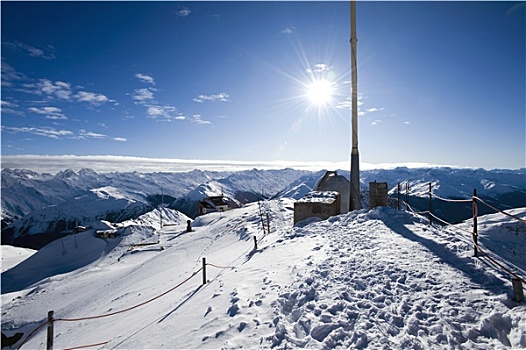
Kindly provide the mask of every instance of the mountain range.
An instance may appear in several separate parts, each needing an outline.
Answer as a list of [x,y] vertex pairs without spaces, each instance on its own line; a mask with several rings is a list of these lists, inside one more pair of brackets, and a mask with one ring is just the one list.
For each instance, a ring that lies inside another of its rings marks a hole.
[[[117,223],[136,218],[157,208],[164,207],[180,211],[192,219],[198,215],[197,204],[206,196],[223,195],[242,205],[264,199],[290,198],[295,200],[299,199],[312,189],[325,170],[317,172],[291,169],[271,170],[251,170],[232,172],[194,171],[175,173],[150,173],[128,172],[99,173],[87,168],[76,171],[68,169],[55,174],[39,173],[25,169],[2,169],[1,178],[2,243],[35,249],[39,249],[48,243],[69,234],[77,225],[88,226],[101,220]],[[478,196],[503,209],[526,206],[526,169],[509,170],[503,169],[490,170],[440,167],[436,168],[412,168],[401,167],[393,169],[382,169],[362,171],[360,175],[363,207],[367,206],[368,183],[374,181],[387,182],[393,206],[398,197],[411,204],[415,209],[426,210],[429,205],[429,183],[434,194],[444,198],[470,198],[476,188]],[[446,203],[432,199],[433,212],[453,222],[459,222],[471,216],[471,206],[467,204]],[[481,214],[495,212],[490,208],[479,208]],[[339,174],[349,178],[349,171],[339,170]],[[398,183],[402,191],[398,196]],[[410,190],[406,195],[406,184]]]

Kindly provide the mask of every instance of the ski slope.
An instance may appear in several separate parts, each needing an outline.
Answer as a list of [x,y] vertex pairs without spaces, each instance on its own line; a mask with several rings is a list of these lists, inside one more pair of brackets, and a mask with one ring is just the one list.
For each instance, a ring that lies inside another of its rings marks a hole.
[[36,252],[36,250],[25,248],[16,247],[7,245],[1,245],[2,252],[1,259],[1,271],[3,272],[17,265],[25,260]]
[[[270,215],[270,234],[263,235],[258,202],[224,213],[213,213],[197,218],[193,223],[193,231],[187,234],[185,217],[173,217],[164,228],[148,226],[148,218],[117,239],[86,238],[86,244],[68,245],[64,254],[61,243],[51,244],[1,276],[14,282],[23,279],[31,269],[42,268],[44,259],[83,257],[80,252],[97,250],[91,245],[104,243],[104,247],[98,247],[99,257],[69,272],[47,276],[42,280],[2,294],[2,331],[8,335],[20,332],[26,333],[19,345],[29,333],[46,322],[48,311],[54,310],[55,328],[54,347],[63,349],[95,344],[89,348],[111,349],[284,348],[431,349],[493,349],[526,347],[526,304],[513,302],[510,277],[501,271],[492,269],[481,259],[474,259],[468,238],[442,227],[428,225],[426,219],[391,208],[379,208],[342,214],[324,221],[306,220],[292,226],[293,201],[289,199],[266,201],[262,212]],[[499,233],[499,246],[509,244],[497,216],[479,220],[486,238],[490,237],[492,224]],[[44,349],[46,345],[46,330],[43,326],[23,345],[21,349]],[[521,239],[501,251],[525,252],[526,230],[524,225],[512,230]],[[206,266],[206,284],[202,285],[202,257],[211,265]],[[526,209],[517,209],[515,214],[525,218]],[[258,240],[258,249],[254,250],[254,235]],[[149,222],[157,222],[154,214]]]

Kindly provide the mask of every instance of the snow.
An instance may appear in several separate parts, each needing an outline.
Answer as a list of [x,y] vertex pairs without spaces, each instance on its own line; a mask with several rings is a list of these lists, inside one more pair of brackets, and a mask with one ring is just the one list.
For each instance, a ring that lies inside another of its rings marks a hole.
[[21,262],[25,260],[36,252],[36,250],[25,248],[16,247],[8,245],[1,245],[1,271],[3,272],[15,266]]
[[104,187],[92,189],[90,191],[97,195],[98,198],[105,199],[113,198],[118,199],[126,199],[126,196],[120,193],[120,191],[116,188],[112,186],[104,186]]
[[[24,280],[31,271],[50,269],[60,260],[63,264],[78,264],[74,270],[52,274],[39,281],[21,283],[9,293],[2,292],[2,331],[8,335],[21,331],[27,334],[46,322],[48,311],[54,310],[55,324],[54,348],[65,348],[104,343],[90,348],[119,349],[244,348],[327,348],[494,349],[526,347],[526,304],[512,301],[510,277],[504,272],[491,268],[483,258],[473,258],[469,240],[443,227],[429,225],[426,219],[406,212],[384,207],[347,213],[324,220],[306,220],[292,226],[293,201],[288,198],[263,202],[263,207],[270,217],[270,234],[263,235],[258,203],[253,203],[238,209],[200,216],[192,223],[193,231],[187,234],[185,217],[165,209],[168,225],[155,227],[159,212],[142,216],[141,222],[129,221],[115,228],[125,233],[115,239],[96,239],[87,231],[77,234],[77,247],[72,236],[53,242],[14,268],[2,274],[2,289],[6,275],[13,281]],[[516,242],[515,233],[523,242],[526,234],[523,228],[502,229],[511,223],[500,217],[480,217],[482,243],[497,230],[503,259],[509,258],[510,243]],[[22,349],[42,349],[46,347],[46,331],[44,327],[23,345]],[[128,311],[105,317],[78,321],[72,319],[113,313],[132,308]],[[206,267],[207,284],[203,285],[201,268],[203,256],[210,265]],[[515,214],[525,217],[526,208],[515,209]],[[254,250],[253,236],[258,238],[258,249]]]
[[[521,208],[511,209],[506,211],[507,213],[525,221],[521,222],[509,216],[499,213],[485,215],[477,220],[479,242],[499,256],[506,256],[508,261],[523,270],[522,273],[526,275],[526,212]],[[470,231],[473,225],[473,220],[468,220],[463,224],[458,226]]]
[[320,203],[331,204],[336,200],[337,200],[339,193],[335,191],[313,191],[308,193],[302,198],[297,201],[298,202]]

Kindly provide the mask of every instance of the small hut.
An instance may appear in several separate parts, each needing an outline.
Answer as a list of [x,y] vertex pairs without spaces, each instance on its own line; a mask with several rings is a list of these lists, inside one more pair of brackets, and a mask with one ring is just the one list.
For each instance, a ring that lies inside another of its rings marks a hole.
[[324,220],[332,216],[340,214],[340,194],[335,191],[311,191],[302,198],[294,203],[294,224],[311,217],[317,217]]
[[233,202],[226,197],[222,195],[218,196],[212,196],[205,198],[199,202],[198,208],[199,212],[198,216],[199,215],[203,215],[212,212],[220,212],[235,208],[232,204]]
[[95,233],[95,237],[104,239],[115,238],[120,235],[119,234],[118,231],[114,229],[111,229],[107,230],[97,230]]

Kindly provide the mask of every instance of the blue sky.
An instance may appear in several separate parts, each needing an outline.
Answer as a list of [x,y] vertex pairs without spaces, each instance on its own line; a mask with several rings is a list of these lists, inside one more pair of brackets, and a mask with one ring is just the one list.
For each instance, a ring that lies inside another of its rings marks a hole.
[[[348,164],[350,149],[350,29],[349,2],[14,2],[2,1],[1,47],[2,65],[2,163],[22,155],[36,163],[46,157],[81,160],[86,156],[125,156],[141,158],[288,164],[309,163]],[[525,2],[357,2],[359,125],[360,160],[364,165],[417,163],[492,168],[519,168],[525,166],[526,143],[525,108],[525,11]]]

